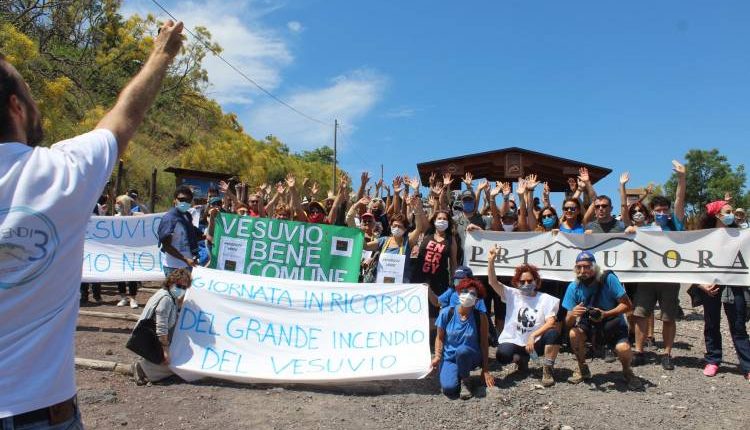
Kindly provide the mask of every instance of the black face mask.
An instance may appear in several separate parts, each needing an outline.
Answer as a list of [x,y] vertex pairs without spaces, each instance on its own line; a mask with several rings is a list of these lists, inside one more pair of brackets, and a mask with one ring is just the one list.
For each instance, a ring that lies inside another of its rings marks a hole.
[[379,208],[373,208],[371,212],[374,216],[378,217],[382,214],[382,210]]

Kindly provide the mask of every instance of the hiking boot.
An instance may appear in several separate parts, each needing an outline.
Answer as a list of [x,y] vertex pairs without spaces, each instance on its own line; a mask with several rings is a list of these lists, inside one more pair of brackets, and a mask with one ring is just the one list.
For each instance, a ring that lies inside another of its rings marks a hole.
[[591,379],[592,375],[587,365],[578,363],[578,368],[574,371],[572,376],[567,381],[573,384],[578,384],[584,381]]
[[661,365],[664,370],[670,370],[668,371],[674,370],[675,367],[673,361],[672,357],[669,355],[664,355],[661,361]]
[[147,384],[148,380],[145,373],[142,368],[139,362],[133,362],[132,369],[133,377],[137,385],[140,386]]
[[632,369],[628,368],[629,369],[623,370],[624,379],[627,384],[629,389],[633,390],[637,390],[642,388],[642,383],[640,379],[633,373]]
[[635,367],[644,365],[646,364],[646,360],[645,355],[643,352],[634,352],[633,357],[631,362],[631,366]]
[[466,378],[461,380],[460,389],[460,393],[459,397],[463,400],[467,400],[473,397],[472,393],[471,388],[468,383],[468,378]]
[[611,363],[616,361],[616,356],[614,352],[611,348],[605,348],[604,357],[604,361],[607,363]]
[[542,368],[543,373],[541,383],[545,387],[550,387],[555,384],[554,373],[554,368],[548,365],[544,365]]

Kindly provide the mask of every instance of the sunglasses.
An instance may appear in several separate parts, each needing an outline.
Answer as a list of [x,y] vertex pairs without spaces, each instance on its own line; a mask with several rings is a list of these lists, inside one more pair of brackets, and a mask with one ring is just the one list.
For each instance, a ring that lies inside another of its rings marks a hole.
[[597,204],[593,206],[597,209],[605,209],[609,207],[609,205],[607,204]]
[[577,207],[563,207],[564,211],[569,212],[575,212],[577,209]]
[[179,196],[175,199],[180,202],[191,202],[193,198],[187,197],[182,196],[182,197]]
[[542,215],[542,218],[545,219],[551,218],[553,219],[556,217],[552,214],[546,214]]
[[519,284],[522,285],[526,285],[536,282],[533,279],[531,280],[519,280]]

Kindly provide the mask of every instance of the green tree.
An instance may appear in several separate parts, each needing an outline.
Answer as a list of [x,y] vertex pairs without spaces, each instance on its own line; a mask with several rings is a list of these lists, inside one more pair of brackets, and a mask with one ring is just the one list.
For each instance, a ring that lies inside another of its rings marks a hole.
[[[691,149],[685,156],[686,178],[686,212],[696,214],[705,210],[705,205],[710,202],[724,197],[726,192],[732,196],[732,205],[747,207],[748,196],[745,192],[746,174],[744,165],[740,164],[734,170],[726,157],[720,153],[718,149],[705,150]],[[677,182],[674,172],[665,185],[667,195],[674,195]]]
[[304,151],[298,155],[303,160],[309,162],[318,162],[326,164],[333,164],[334,160],[334,153],[333,149],[328,146],[322,146],[324,147],[317,148],[311,151]]

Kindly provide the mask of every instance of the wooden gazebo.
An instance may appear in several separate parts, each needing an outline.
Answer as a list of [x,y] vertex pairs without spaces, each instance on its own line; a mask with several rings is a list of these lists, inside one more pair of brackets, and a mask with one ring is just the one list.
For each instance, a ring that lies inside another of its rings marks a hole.
[[[588,169],[591,182],[595,183],[611,173],[611,169],[515,147],[502,149],[419,163],[417,166],[421,181],[424,186],[428,186],[431,173],[435,172],[439,174],[450,173],[455,177],[463,177],[466,172],[471,172],[476,180],[482,178],[492,181],[515,182],[517,178],[531,174],[537,174],[540,181],[549,183],[552,192],[563,192],[569,190],[567,182],[568,178],[577,176],[580,166]],[[453,184],[453,188],[460,188],[461,181],[457,178]]]

